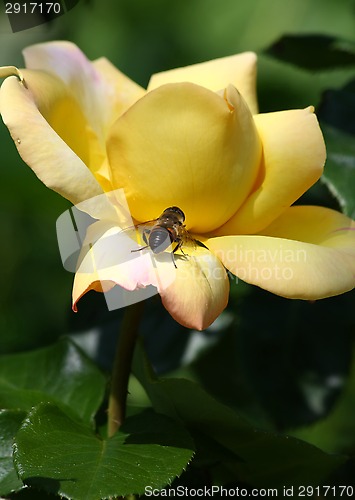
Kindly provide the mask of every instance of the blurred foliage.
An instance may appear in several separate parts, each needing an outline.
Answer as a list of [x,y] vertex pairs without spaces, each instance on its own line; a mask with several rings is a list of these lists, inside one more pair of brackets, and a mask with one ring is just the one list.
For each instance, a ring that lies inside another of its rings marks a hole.
[[[328,158],[323,181],[316,184],[300,201],[341,209],[355,217],[354,91],[355,71],[355,0],[241,0],[184,0],[147,2],[143,0],[84,0],[62,17],[46,25],[13,34],[4,13],[0,18],[0,65],[22,65],[20,50],[31,43],[56,39],[71,39],[92,59],[105,56],[130,77],[145,87],[152,73],[246,50],[256,50],[259,57],[258,91],[260,108],[263,112],[315,105],[323,127],[328,149]],[[196,392],[195,385],[177,386],[175,393],[170,388],[181,382],[166,382],[170,396],[179,399],[185,423],[191,432],[191,416],[183,405],[182,390],[192,399],[199,397],[203,405],[212,396],[219,402],[212,408],[217,420],[232,408],[246,423],[266,433],[292,434],[321,448],[311,453],[308,443],[301,445],[300,460],[312,473],[312,463],[325,461],[328,473],[335,463],[324,452],[353,454],[355,449],[354,408],[354,292],[314,303],[286,300],[233,280],[229,307],[206,332],[189,331],[174,322],[156,297],[147,301],[142,330],[146,351],[156,372],[169,378],[184,376],[200,384],[208,393]],[[62,269],[56,240],[55,220],[70,204],[43,186],[19,157],[5,127],[1,126],[1,238],[0,355],[12,354],[14,377],[20,365],[22,376],[32,378],[16,353],[30,351],[31,356],[44,356],[61,334],[68,334],[102,370],[109,371],[123,311],[107,312],[104,297],[93,292],[82,299],[76,316],[71,310],[72,275]],[[226,447],[227,430],[245,425],[231,417],[219,440],[210,435],[204,455],[217,459],[212,472],[221,482],[250,481],[256,479],[242,474],[238,457],[243,452],[234,440]],[[14,489],[19,482],[10,464],[11,437],[28,407],[17,403],[0,418],[8,432],[4,460]],[[50,378],[47,385],[16,386],[16,397],[34,405],[49,392]],[[194,439],[198,444],[196,469],[190,468],[180,479],[180,484],[192,484],[191,469],[195,480],[206,481],[198,432],[194,429]],[[132,408],[147,407],[147,398],[137,380],[132,376],[130,402]],[[355,465],[349,460],[332,479],[351,485]],[[58,375],[66,368],[67,358],[57,347],[52,359]],[[150,376],[140,374],[140,382],[157,397],[163,386],[154,386]],[[279,449],[275,444],[262,453],[261,466],[277,456]],[[39,425],[38,415],[48,414],[53,410],[36,406],[28,424]],[[33,367],[33,378],[46,376],[38,364]],[[92,372],[85,355],[80,354],[81,366]],[[23,491],[10,498],[31,498],[31,491]],[[39,498],[52,498],[53,484]],[[314,477],[320,478],[322,471],[314,465]],[[158,401],[157,410],[171,417]],[[63,398],[59,390],[49,401]],[[62,418],[59,410],[54,410],[54,420]],[[310,463],[301,461],[310,453]],[[66,415],[68,428],[74,425]],[[5,376],[1,395],[4,399]]]

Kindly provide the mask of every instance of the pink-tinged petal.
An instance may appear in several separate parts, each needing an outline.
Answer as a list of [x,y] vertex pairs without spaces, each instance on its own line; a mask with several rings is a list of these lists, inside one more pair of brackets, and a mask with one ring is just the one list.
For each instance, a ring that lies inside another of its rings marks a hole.
[[[33,45],[26,48],[23,52],[27,68],[44,71],[56,76],[70,89],[84,114],[86,119],[99,139],[100,143],[104,149],[106,133],[109,127],[116,117],[116,112],[123,112],[136,100],[143,95],[144,90],[114,69],[109,62],[100,60],[95,63],[91,63],[77,46],[73,43],[61,41],[56,41]],[[122,108],[119,110],[120,103]]]
[[355,286],[355,222],[338,212],[320,207],[296,206],[288,209],[259,235],[215,237],[205,241],[210,250],[216,254],[230,271],[244,281],[258,286],[284,297],[315,300],[340,294],[350,290]]
[[322,173],[326,155],[324,140],[312,107],[301,110],[293,110],[273,113],[261,114],[253,117],[263,145],[263,154],[262,165],[257,183],[252,193],[237,212],[216,234],[220,235],[237,234],[254,234],[267,226],[292,204],[318,180]]
[[[83,158],[94,167],[98,161],[94,159],[96,149],[95,142],[90,131],[85,135],[85,121],[77,104],[67,92],[63,84],[57,79],[47,74],[22,70],[27,88],[15,77],[9,77],[3,83],[0,94],[0,109],[3,120],[9,130],[21,157],[47,186],[62,195],[74,204],[102,193],[102,188],[83,160]],[[81,134],[71,136],[72,126],[77,127]]]
[[159,292],[162,298],[163,304],[174,319],[184,326],[198,330],[202,330],[210,326],[213,322],[227,306],[229,294],[229,281],[225,270],[222,264],[212,253],[205,249],[200,248],[193,251],[187,250],[190,256],[177,259],[176,277],[171,285],[165,288],[159,288]]
[[166,84],[149,93],[130,108],[112,127],[107,143],[107,151],[112,173],[112,182],[116,188],[123,188],[133,217],[140,222],[156,218],[169,206],[178,206],[185,212],[187,228],[198,233],[212,230],[220,226],[232,216],[248,195],[255,182],[261,158],[261,145],[251,114],[244,101],[234,87],[229,87],[222,97],[202,87],[188,83]]
[[[79,261],[78,269],[75,276],[73,290],[73,307],[75,311],[79,299],[90,290],[107,292],[117,285],[131,292],[133,303],[135,299],[133,292],[153,286],[162,298],[163,303],[173,318],[186,327],[202,330],[208,327],[218,316],[227,305],[229,292],[229,282],[225,269],[218,259],[206,249],[187,247],[188,256],[175,255],[176,268],[170,252],[155,255],[149,250],[135,252],[139,247],[135,238],[108,222],[98,222],[89,227]],[[115,303],[114,308],[123,307],[126,303]],[[139,295],[144,299],[153,294],[147,289],[147,296]]]
[[[126,232],[112,222],[106,221],[99,221],[89,227],[78,261],[78,266],[74,281],[73,294],[73,307],[76,311],[76,304],[81,297],[91,289],[107,292],[115,285],[119,285],[126,290],[133,291],[153,285],[160,288],[166,288],[172,283],[176,275],[175,268],[171,256],[168,252],[155,256],[149,250],[137,251],[144,242],[137,242],[137,236],[134,231]],[[116,307],[123,307],[119,303]]]
[[[106,191],[111,189],[108,164],[106,160],[105,141],[109,129],[112,123],[137,100],[145,94],[144,90],[120,72],[105,58],[100,59],[91,63],[75,44],[68,42],[48,42],[27,47],[24,51],[24,56],[27,68],[48,72],[61,80],[79,107],[86,123],[81,130],[73,130],[74,126],[69,119],[64,128],[67,132],[65,140],[71,145],[75,137],[80,140],[83,132],[90,138],[90,144],[86,156],[90,153],[90,168]],[[62,120],[63,116],[58,118]]]
[[239,54],[221,58],[181,68],[174,69],[155,74],[152,76],[148,86],[149,91],[167,83],[189,82],[197,84],[209,89],[215,92],[225,88],[230,84],[237,88],[248,105],[253,114],[257,113],[258,109],[256,93],[256,54],[251,52],[246,52]]

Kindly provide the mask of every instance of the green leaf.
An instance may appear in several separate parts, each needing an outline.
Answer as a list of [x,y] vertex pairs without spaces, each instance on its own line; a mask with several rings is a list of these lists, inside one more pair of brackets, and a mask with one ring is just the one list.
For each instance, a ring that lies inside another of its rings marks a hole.
[[347,134],[335,128],[322,124],[322,128],[327,146],[327,160],[324,173],[322,179],[339,202],[345,214],[352,218],[355,217],[355,145],[353,136]]
[[25,412],[14,410],[2,410],[0,413],[0,495],[6,495],[12,492],[18,491],[24,487],[23,482],[19,479],[13,463],[12,452],[14,437],[22,422],[26,416]]
[[42,401],[49,401],[66,406],[69,411],[84,421],[90,423],[98,408],[103,398],[105,387],[105,378],[92,362],[68,339],[62,339],[52,346],[38,350],[19,354],[0,356],[0,408],[28,410]]
[[355,66],[355,45],[352,41],[340,40],[332,36],[316,35],[284,35],[265,52],[276,58],[303,68],[313,70],[320,70],[348,66]]
[[318,117],[320,121],[350,135],[355,134],[355,126],[353,117],[355,112],[355,80],[352,80],[340,89],[330,89],[325,91],[317,113]]
[[207,441],[213,440],[235,455],[235,463],[233,469],[234,479],[244,481],[254,486],[280,488],[284,486],[315,485],[320,484],[346,461],[345,457],[328,455],[314,446],[291,437],[278,434],[274,432],[267,432],[254,427],[229,408],[218,402],[209,395],[199,386],[189,380],[179,379],[167,379],[155,380],[145,358],[139,348],[135,357],[135,374],[146,390],[156,411],[180,420],[192,433],[196,430],[200,436],[205,435]]
[[150,485],[155,488],[160,488],[171,482],[177,476],[181,474],[193,455],[193,446],[189,435],[182,427],[166,417],[148,410],[129,418],[114,437],[104,441],[84,426],[72,420],[58,408],[50,404],[41,404],[30,413],[17,435],[15,445],[15,463],[21,478],[27,483],[74,500],[97,500],[112,497],[143,493],[145,486]]

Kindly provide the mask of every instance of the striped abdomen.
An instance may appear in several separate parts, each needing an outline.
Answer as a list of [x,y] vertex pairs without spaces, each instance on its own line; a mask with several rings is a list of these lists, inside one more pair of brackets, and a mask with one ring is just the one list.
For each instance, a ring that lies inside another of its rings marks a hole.
[[149,235],[148,240],[149,246],[153,252],[153,253],[157,254],[162,252],[166,250],[175,240],[174,236],[170,230],[166,228],[157,226],[152,229]]

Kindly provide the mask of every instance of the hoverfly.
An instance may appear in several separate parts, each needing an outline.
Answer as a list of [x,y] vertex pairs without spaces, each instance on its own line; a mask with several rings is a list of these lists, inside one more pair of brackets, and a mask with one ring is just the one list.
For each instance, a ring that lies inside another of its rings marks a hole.
[[145,228],[142,233],[143,241],[147,244],[137,249],[131,250],[131,252],[136,252],[141,251],[149,247],[155,255],[163,252],[168,249],[170,245],[175,245],[171,253],[173,263],[176,269],[177,268],[174,257],[175,252],[179,250],[185,255],[183,251],[182,246],[184,243],[191,242],[195,245],[197,241],[191,237],[184,224],[185,218],[184,212],[179,207],[173,206],[164,210],[162,214],[156,219],[143,223],[138,224],[134,227],[144,226],[149,224],[153,224],[151,228]]

